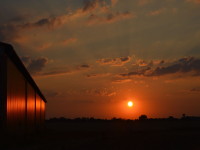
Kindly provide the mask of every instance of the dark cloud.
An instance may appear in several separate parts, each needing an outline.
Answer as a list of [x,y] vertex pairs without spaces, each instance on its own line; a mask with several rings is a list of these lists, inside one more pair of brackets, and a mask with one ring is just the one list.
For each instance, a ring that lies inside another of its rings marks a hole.
[[63,15],[64,16],[51,17],[43,18],[35,22],[30,23],[30,22],[23,24],[22,23],[19,27],[23,29],[36,28],[43,27],[54,28],[58,26],[63,24],[64,22],[65,16]]
[[82,11],[84,12],[94,10],[98,5],[98,3],[102,2],[98,0],[84,0],[83,2],[83,6]]
[[152,72],[151,76],[157,76],[169,74],[178,73],[184,73],[193,72],[199,74],[200,72],[200,59],[199,59],[192,57],[188,57],[186,58],[182,58],[175,62],[174,63],[174,64],[164,67],[158,67]]
[[148,68],[140,69],[136,70],[128,73],[120,74],[120,76],[125,77],[134,76],[141,75],[145,75],[145,73],[149,71],[150,69],[151,71],[151,67],[146,67]]
[[192,57],[185,57],[187,58],[182,58],[169,64],[165,64],[165,66],[159,66],[155,68],[154,66],[150,67],[147,67],[143,69],[138,69],[128,73],[121,74],[119,75],[123,77],[134,76],[139,75],[148,77],[149,76],[161,76],[170,74],[181,73],[192,73],[192,75],[200,75],[200,59]]
[[106,65],[117,66],[122,66],[130,61],[131,59],[128,55],[127,57],[123,57],[113,58],[105,58],[97,60],[96,62],[102,65]]
[[29,73],[36,74],[42,71],[42,70],[48,62],[48,59],[44,57],[39,57],[41,58],[32,59],[29,63],[27,67],[27,69],[31,72]]
[[82,64],[84,65],[80,65],[79,68],[89,68],[91,67],[87,64]]
[[[119,21],[123,19],[130,18],[132,13],[128,12],[122,12],[124,13],[117,12],[113,12],[110,8],[116,4],[117,0],[83,0],[83,5],[79,8],[76,9],[71,12],[67,12],[60,15],[54,16],[50,16],[50,15],[39,19],[35,21],[30,21],[30,18],[34,18],[34,16],[29,17],[24,15],[13,17],[10,21],[5,24],[1,24],[0,27],[0,40],[3,41],[12,41],[20,36],[23,31],[29,29],[40,28],[55,29],[65,24],[69,23],[69,21],[76,20],[81,17],[85,17],[87,19],[82,23],[90,24],[109,23]],[[101,14],[101,16],[97,16],[96,14]],[[36,18],[38,18],[37,15]]]

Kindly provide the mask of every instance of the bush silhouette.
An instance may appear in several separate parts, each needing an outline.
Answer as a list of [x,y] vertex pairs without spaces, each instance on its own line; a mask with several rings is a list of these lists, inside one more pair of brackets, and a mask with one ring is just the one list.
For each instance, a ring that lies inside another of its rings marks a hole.
[[148,120],[147,115],[141,115],[139,118],[139,120],[147,120],[147,118]]

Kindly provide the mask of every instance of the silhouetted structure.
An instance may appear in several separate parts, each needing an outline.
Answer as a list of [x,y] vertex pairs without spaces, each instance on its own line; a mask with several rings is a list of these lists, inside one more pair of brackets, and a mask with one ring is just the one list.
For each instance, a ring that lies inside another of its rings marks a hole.
[[12,46],[8,44],[2,43],[0,41],[0,125],[5,128],[9,131],[34,131],[35,129],[39,129],[43,127],[45,119],[45,106],[46,100],[42,93],[26,69],[20,59],[15,52]]

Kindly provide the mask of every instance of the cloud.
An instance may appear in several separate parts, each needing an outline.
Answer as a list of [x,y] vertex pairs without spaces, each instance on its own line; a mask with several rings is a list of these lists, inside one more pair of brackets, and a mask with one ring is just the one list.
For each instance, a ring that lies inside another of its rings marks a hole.
[[165,12],[165,9],[163,8],[160,9],[148,12],[147,15],[150,16],[155,16],[159,15],[164,12]]
[[[39,28],[54,30],[63,26],[71,23],[75,21],[80,23],[84,25],[100,24],[111,23],[131,18],[134,16],[129,12],[116,12],[112,10],[112,6],[113,8],[117,2],[117,0],[83,0],[83,3],[81,7],[74,10],[66,11],[65,13],[55,16],[50,15],[45,17],[38,18],[36,15],[34,20],[34,16],[31,16],[32,20],[30,20],[30,17],[22,17],[18,16],[15,20],[17,21],[10,21],[5,24],[1,24],[0,27],[0,40],[3,41],[12,41],[17,40],[14,42],[24,42],[19,40],[23,31]],[[76,41],[75,39],[71,39],[70,41],[65,41],[62,43],[68,45],[66,44],[72,43]]]
[[93,14],[91,14],[87,21],[88,25],[101,24],[112,23],[127,19],[129,19],[135,17],[137,17],[129,12],[125,12],[121,13],[119,12],[115,12],[117,13],[111,13],[107,14],[104,16],[100,16]]
[[193,72],[194,74],[195,76],[195,74],[200,75],[200,59],[199,59],[192,57],[187,57],[185,58],[179,59],[179,60],[175,62],[171,65],[164,67],[157,67],[151,74],[151,76],[158,76],[170,74],[177,73],[186,73]]
[[80,65],[76,67],[70,69],[68,68],[58,68],[51,71],[44,72],[36,75],[38,76],[36,77],[40,77],[55,76],[59,76],[72,74],[77,73],[84,71],[86,71],[92,68],[91,67],[91,66],[87,64],[82,64],[84,65]]
[[141,75],[145,76],[146,72],[147,72],[152,69],[149,67],[147,67],[147,68],[135,70],[136,71],[132,71],[128,73],[124,73],[119,75],[119,76],[124,77],[137,76],[141,76]]
[[110,75],[110,73],[103,73],[99,74],[88,74],[87,76],[88,78],[92,78],[105,77]]
[[96,96],[102,96],[111,97],[116,95],[117,93],[114,91],[110,90],[106,88],[101,89],[103,88],[93,88],[95,89],[86,90],[83,92],[87,95]]
[[186,0],[187,2],[191,2],[196,4],[200,4],[200,0]]
[[128,57],[124,57],[112,58],[106,58],[100,59],[95,62],[99,63],[101,65],[105,65],[118,66],[122,66],[127,63],[131,60],[131,57],[127,56]]
[[92,11],[99,7],[99,3],[101,2],[101,3],[104,1],[94,0],[84,0],[84,4],[82,10],[84,12]]
[[143,66],[148,66],[149,63],[144,60],[140,59],[137,61],[138,66],[145,67]]
[[131,79],[116,79],[118,80],[113,80],[112,83],[119,84],[130,82],[133,80]]
[[91,68],[91,66],[87,64],[83,64],[83,65],[78,66],[78,69],[87,69]]
[[150,66],[148,67],[158,65],[162,65],[166,62],[163,60],[155,60],[147,61],[142,59],[138,59],[131,65],[141,67],[146,67]]
[[29,22],[19,25],[18,27],[22,29],[26,29],[39,28],[46,27],[50,29],[56,28],[66,23],[68,20],[70,16],[69,14],[64,14],[59,16],[53,17],[49,16],[51,17],[42,18],[34,22]]
[[41,58],[31,59],[28,65],[27,64],[27,68],[30,72],[30,73],[34,75],[35,74],[40,73],[48,62],[48,59],[44,57],[39,57]]
[[200,60],[199,58],[189,57],[185,57],[187,58],[182,58],[178,60],[168,64],[162,64],[166,66],[156,66],[158,67],[152,66],[151,67],[147,66],[147,67],[143,69],[137,69],[128,73],[125,73],[119,75],[122,77],[139,76],[144,76],[148,77],[155,76],[162,76],[172,74],[179,73],[183,74],[190,73],[194,76],[199,76],[200,74]]
[[67,39],[61,42],[61,45],[66,46],[70,45],[68,44],[76,43],[77,42],[77,38],[71,38]]

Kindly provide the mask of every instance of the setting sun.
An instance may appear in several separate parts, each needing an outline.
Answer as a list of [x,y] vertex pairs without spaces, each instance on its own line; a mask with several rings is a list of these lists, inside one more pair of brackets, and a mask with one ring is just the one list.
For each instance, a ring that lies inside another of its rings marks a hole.
[[127,103],[128,107],[132,107],[133,106],[133,102],[131,101],[130,101]]

